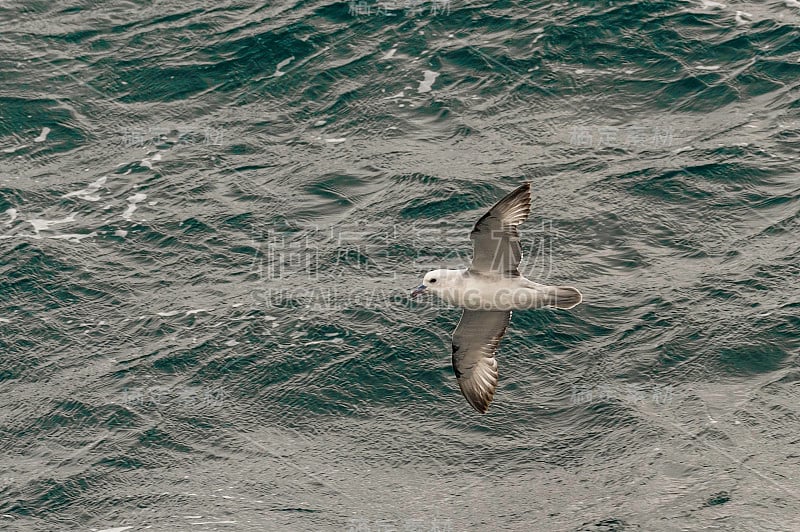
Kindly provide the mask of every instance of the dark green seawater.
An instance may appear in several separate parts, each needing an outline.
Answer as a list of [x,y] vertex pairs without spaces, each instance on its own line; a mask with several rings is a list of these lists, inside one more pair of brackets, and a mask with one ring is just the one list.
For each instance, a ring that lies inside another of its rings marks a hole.
[[[5,0],[0,8],[0,529],[14,531],[435,531],[800,530],[800,164],[800,2],[788,1],[445,2],[335,2]],[[499,353],[500,385],[488,415],[476,414],[461,396],[450,366],[450,337],[460,311],[407,296],[428,269],[469,263],[469,229],[486,208],[525,180],[534,183],[533,212],[521,231],[526,255],[522,273],[538,281],[580,287],[585,302],[573,310],[516,311]]]

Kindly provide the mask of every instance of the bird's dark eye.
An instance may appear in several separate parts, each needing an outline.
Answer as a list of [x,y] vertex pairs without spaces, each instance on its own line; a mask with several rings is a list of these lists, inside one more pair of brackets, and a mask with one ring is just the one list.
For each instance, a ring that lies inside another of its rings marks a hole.
[[430,281],[431,283],[435,283],[436,281],[436,279],[431,279]]

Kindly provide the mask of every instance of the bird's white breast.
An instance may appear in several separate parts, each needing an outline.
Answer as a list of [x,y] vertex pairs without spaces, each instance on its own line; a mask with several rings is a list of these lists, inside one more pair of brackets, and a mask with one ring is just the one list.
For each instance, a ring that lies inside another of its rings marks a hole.
[[479,274],[467,274],[460,280],[437,292],[438,296],[452,305],[473,310],[516,310],[543,307],[543,300],[542,293],[535,288],[536,284],[529,281],[523,277],[509,277]]

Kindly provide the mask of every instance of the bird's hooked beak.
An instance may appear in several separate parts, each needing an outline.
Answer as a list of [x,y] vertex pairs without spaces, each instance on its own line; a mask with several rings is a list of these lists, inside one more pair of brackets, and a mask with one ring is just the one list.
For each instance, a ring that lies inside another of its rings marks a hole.
[[427,288],[423,283],[416,288],[412,291],[411,296],[413,298],[418,296],[426,291]]

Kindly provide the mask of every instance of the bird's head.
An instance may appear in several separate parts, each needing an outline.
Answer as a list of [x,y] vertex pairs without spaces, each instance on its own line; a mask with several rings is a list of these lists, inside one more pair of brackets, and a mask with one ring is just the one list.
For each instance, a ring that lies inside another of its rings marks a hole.
[[412,291],[411,297],[415,297],[427,292],[430,292],[439,295],[448,289],[453,288],[454,284],[461,276],[461,270],[438,269],[430,271],[424,275],[422,284]]

